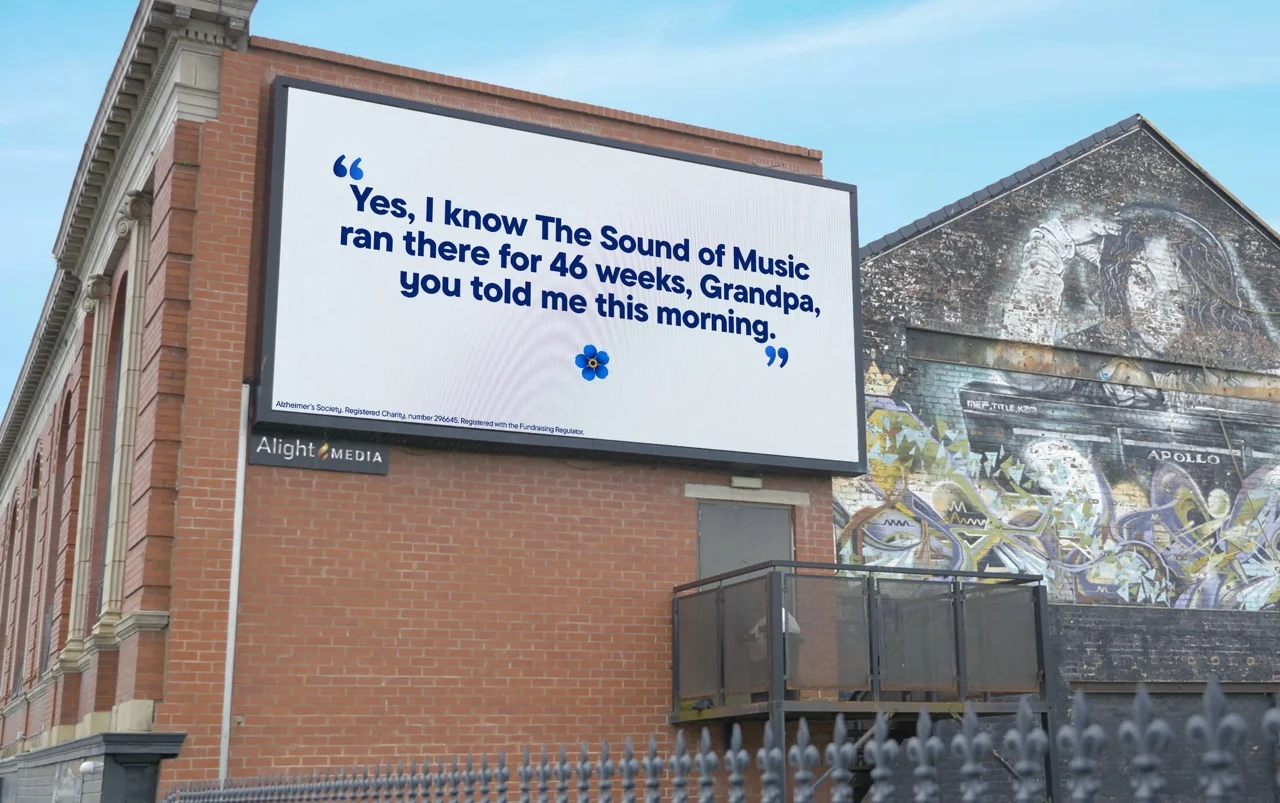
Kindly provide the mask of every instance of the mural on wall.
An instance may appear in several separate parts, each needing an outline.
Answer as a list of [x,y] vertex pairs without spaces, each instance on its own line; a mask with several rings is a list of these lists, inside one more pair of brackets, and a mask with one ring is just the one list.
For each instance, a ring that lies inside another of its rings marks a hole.
[[1268,372],[1280,369],[1280,335],[1272,315],[1252,290],[1228,245],[1190,214],[1163,204],[1130,203],[1108,213],[1054,215],[1033,228],[1023,247],[1012,288],[1001,312],[1000,339],[1163,359],[1194,355],[1198,362],[1213,365],[1230,364]]
[[[893,395],[868,395],[869,475],[836,483],[838,545],[841,560],[896,566],[1027,572],[1044,575],[1057,601],[1136,602],[1184,607],[1276,608],[1280,597],[1280,432],[1274,428],[1275,404],[1129,386],[1074,380],[1078,394],[1035,388],[1034,375],[917,360],[908,388],[872,367],[867,383]],[[1132,398],[1144,399],[1140,408],[1125,405]],[[1077,387],[1094,384],[1093,394]]]
[[1026,572],[1045,575],[1055,601],[1148,604],[1189,608],[1280,609],[1280,280],[1280,248],[1145,132],[1077,161],[864,263],[864,309],[879,355],[866,372],[868,475],[835,481],[837,551],[842,561],[906,567]]

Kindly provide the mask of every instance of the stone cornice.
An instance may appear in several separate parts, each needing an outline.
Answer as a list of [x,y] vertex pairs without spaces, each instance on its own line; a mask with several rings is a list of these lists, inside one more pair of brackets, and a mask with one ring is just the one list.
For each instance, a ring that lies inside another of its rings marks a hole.
[[167,628],[170,616],[167,611],[151,611],[137,610],[124,614],[114,628],[113,633],[114,640],[118,644],[132,636],[142,632],[159,632]]
[[53,250],[56,268],[41,314],[0,427],[0,486],[11,471],[12,459],[30,415],[42,393],[47,372],[57,357],[68,322],[75,318],[79,290],[93,252],[94,233],[107,226],[115,236],[115,207],[122,190],[142,187],[120,187],[127,154],[135,151],[155,134],[145,130],[148,119],[155,120],[155,103],[172,103],[172,93],[157,85],[181,80],[174,68],[175,54],[187,49],[215,52],[222,49],[247,47],[249,19],[257,0],[141,0],[101,100],[73,180]]
[[226,48],[238,48],[247,33],[248,19],[257,0],[188,0],[176,3],[156,0],[141,0],[96,115],[77,170],[55,243],[54,255],[60,269],[75,272],[94,219],[99,213],[107,183],[131,134],[135,134],[141,109],[154,91],[154,80],[170,57],[178,40],[186,38]]

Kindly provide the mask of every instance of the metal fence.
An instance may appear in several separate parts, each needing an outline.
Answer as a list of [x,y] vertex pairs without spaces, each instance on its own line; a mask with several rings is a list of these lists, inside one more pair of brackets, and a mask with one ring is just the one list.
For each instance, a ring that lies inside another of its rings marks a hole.
[[[528,750],[513,768],[503,752],[492,763],[487,755],[436,762],[433,772],[430,762],[176,786],[163,797],[164,803],[220,803],[268,801],[419,801],[427,803],[562,803],[638,803],[688,803],[695,794],[699,803],[739,803],[758,798],[763,803],[813,803],[816,796],[838,803],[852,803],[855,799],[884,803],[905,794],[918,803],[953,800],[975,803],[997,799],[1036,801],[1052,799],[1044,770],[1049,738],[1028,703],[998,743],[1010,757],[1005,777],[988,777],[985,764],[997,742],[970,707],[949,746],[935,733],[935,725],[923,708],[916,721],[916,734],[901,745],[889,736],[889,718],[883,713],[859,740],[851,740],[843,717],[837,717],[831,741],[819,749],[803,719],[789,750],[774,743],[772,728],[763,729],[764,746],[752,754],[744,748],[741,728],[735,724],[727,751],[714,752],[709,731],[703,728],[700,743],[690,752],[683,731],[677,733],[673,753],[660,755],[656,738],[638,755],[629,740],[617,758],[606,741],[594,760],[584,742],[576,759],[562,746],[557,757],[532,756]],[[1259,724],[1266,744],[1267,775],[1277,786],[1267,789],[1243,789],[1237,754],[1250,728],[1241,716],[1230,712],[1220,684],[1211,679],[1202,697],[1201,711],[1186,720],[1181,736],[1157,714],[1145,688],[1139,684],[1131,714],[1112,735],[1091,721],[1085,694],[1076,692],[1070,723],[1059,728],[1056,741],[1067,760],[1066,787],[1071,801],[1117,800],[1158,801],[1166,799],[1161,756],[1179,737],[1189,739],[1199,755],[1199,791],[1176,790],[1180,798],[1218,802],[1273,800],[1280,788],[1273,751],[1280,738],[1280,709],[1267,710]],[[1097,771],[1101,755],[1125,750],[1128,776],[1102,778]],[[958,796],[943,797],[943,780],[958,789]]]

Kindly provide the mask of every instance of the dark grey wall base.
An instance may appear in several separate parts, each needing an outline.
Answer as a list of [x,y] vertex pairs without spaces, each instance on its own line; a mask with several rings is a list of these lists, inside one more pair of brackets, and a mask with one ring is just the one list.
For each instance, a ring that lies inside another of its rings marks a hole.
[[0,761],[0,803],[21,803],[51,801],[58,803],[152,803],[156,798],[160,761],[178,756],[185,733],[102,733]]

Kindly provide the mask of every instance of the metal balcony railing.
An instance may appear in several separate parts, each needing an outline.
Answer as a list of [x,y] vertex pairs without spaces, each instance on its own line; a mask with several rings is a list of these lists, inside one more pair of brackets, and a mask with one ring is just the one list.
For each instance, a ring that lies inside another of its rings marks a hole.
[[981,713],[1013,712],[1019,696],[1030,694],[1045,700],[1045,592],[1039,576],[776,561],[678,586],[673,594],[673,722],[765,715],[914,711],[923,703],[937,710],[959,712],[968,701]]

